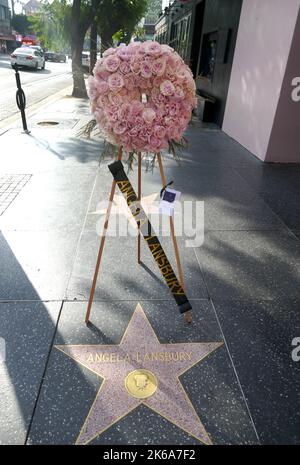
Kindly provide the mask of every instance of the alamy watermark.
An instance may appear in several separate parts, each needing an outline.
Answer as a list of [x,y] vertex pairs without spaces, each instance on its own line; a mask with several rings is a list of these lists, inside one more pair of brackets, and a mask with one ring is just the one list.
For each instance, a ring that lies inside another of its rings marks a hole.
[[294,362],[299,362],[300,360],[300,337],[294,337],[292,341],[292,346],[295,347],[292,351],[291,355]]
[[300,77],[295,77],[294,79],[293,77],[292,84],[293,90],[291,96],[293,101],[296,102],[300,102]]
[[[185,246],[188,248],[202,246],[204,241],[204,201],[197,201],[188,200],[181,202],[176,202],[173,215],[174,229],[175,236],[185,238]],[[99,236],[102,235],[104,226],[106,219],[106,213],[109,207],[110,211],[109,223],[106,235],[112,237],[135,237],[139,234],[137,224],[130,210],[124,197],[116,194],[114,200],[110,206],[108,201],[101,201],[97,206],[97,211],[91,213],[99,215],[96,225],[96,231]],[[141,204],[149,221],[150,221],[154,233],[165,237],[170,236],[170,216],[159,213],[159,201],[152,200],[155,195],[151,195],[141,200]],[[139,202],[135,202],[138,208]]]
[[0,337],[0,363],[4,363],[6,360],[6,343],[4,338]]

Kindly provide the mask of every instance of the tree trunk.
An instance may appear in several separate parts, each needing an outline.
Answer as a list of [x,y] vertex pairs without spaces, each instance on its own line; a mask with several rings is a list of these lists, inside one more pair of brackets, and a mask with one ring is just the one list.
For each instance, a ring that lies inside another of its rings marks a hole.
[[81,24],[80,19],[80,12],[81,0],[74,0],[73,2],[71,16],[71,38],[72,60],[73,88],[72,97],[87,98],[87,93],[84,78],[82,66],[82,54],[84,39],[86,31],[85,27]]
[[93,74],[93,70],[96,62],[97,60],[97,24],[96,20],[94,20],[91,25],[90,36],[90,70],[89,68],[90,74]]
[[113,45],[113,41],[112,38],[113,32],[111,31],[106,31],[101,33],[101,53],[102,55],[104,51]]

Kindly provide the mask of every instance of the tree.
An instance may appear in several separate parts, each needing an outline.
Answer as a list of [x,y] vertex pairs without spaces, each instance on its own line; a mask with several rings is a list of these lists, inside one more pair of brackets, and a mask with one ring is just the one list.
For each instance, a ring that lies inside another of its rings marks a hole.
[[85,35],[91,26],[91,32],[90,37],[92,46],[91,61],[91,69],[96,59],[96,47],[95,47],[97,31],[101,37],[102,43],[102,50],[111,44],[113,35],[118,32],[120,40],[128,42],[137,24],[144,15],[148,5],[148,0],[73,0],[72,4],[69,0],[55,0],[50,4],[48,0],[44,0],[40,11],[30,19],[31,23],[31,27],[35,32],[41,42],[45,47],[56,48],[60,48],[64,44],[71,43],[72,57],[73,90],[72,95],[76,97],[86,97],[87,95],[82,67],[82,54]]
[[72,60],[73,88],[72,96],[85,98],[87,95],[82,67],[82,55],[84,39],[88,29],[92,23],[94,17],[97,16],[97,12],[101,5],[103,0],[91,0],[91,2],[83,0],[73,0],[71,15],[71,38]]
[[146,12],[148,7],[148,0],[103,0],[103,4],[101,10],[101,14],[98,19],[98,30],[101,37],[102,51],[112,44],[113,40],[113,36],[117,34],[119,40],[128,43],[139,21],[142,19]]
[[31,24],[30,28],[37,36],[43,47],[56,50],[60,50],[64,48],[68,48],[70,45],[70,31],[71,7],[67,1],[68,0],[54,0],[51,4],[47,1],[42,2],[38,12],[28,18]]
[[31,24],[27,16],[22,14],[17,14],[19,15],[14,15],[11,20],[11,24],[14,30],[15,29],[19,34],[23,35],[27,35],[30,31],[30,28]]

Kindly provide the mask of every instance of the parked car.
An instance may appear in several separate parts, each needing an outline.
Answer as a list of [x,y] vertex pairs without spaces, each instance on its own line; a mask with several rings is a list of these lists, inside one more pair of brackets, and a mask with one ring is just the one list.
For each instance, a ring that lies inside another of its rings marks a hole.
[[27,48],[31,48],[40,52],[43,54],[44,54],[44,51],[42,47],[37,45],[23,45],[23,47]]
[[46,61],[61,62],[67,63],[66,62],[66,55],[62,52],[58,52],[49,51],[45,52],[45,57]]
[[[90,52],[88,51],[83,51],[82,54],[82,66],[84,70],[89,70],[90,64]],[[97,54],[97,60],[100,59],[101,56],[99,52]]]
[[11,66],[13,67],[16,62],[19,67],[23,67],[30,68],[36,70],[39,68],[44,69],[45,67],[45,58],[42,52],[38,50],[31,47],[20,47],[15,50],[11,55]]
[[88,51],[83,51],[82,54],[82,66],[85,70],[89,70],[90,62],[90,52]]

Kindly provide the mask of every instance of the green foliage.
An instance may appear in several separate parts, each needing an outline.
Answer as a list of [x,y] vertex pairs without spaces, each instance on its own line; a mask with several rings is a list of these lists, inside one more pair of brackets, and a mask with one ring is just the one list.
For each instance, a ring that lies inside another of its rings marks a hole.
[[27,16],[22,14],[17,14],[19,15],[14,15],[11,20],[12,27],[20,34],[23,35],[29,34],[30,32],[30,26],[31,24]]
[[[99,35],[103,38],[103,42],[112,42],[112,36],[118,42],[128,42],[133,34],[138,23],[146,13],[149,0],[100,0],[97,2],[97,14],[93,16],[97,23]],[[35,14],[28,17],[30,23],[29,30],[35,33],[43,46],[49,49],[59,49],[68,48],[70,44],[71,30],[71,16],[72,2],[69,0],[55,0],[51,3],[47,0],[43,0],[39,11]],[[92,0],[82,0],[80,6],[80,21],[83,23],[91,16]]]
[[142,19],[146,12],[148,7],[148,0],[103,0],[99,12],[97,19],[99,35],[107,42],[112,41],[112,37],[119,42],[129,42],[132,35],[139,21]]
[[70,44],[70,33],[71,11],[71,4],[66,0],[54,0],[51,4],[46,0],[44,0],[41,4],[40,10],[35,14],[30,16],[29,18],[31,25],[31,31],[36,34],[43,47],[57,51],[62,49],[69,48]]

